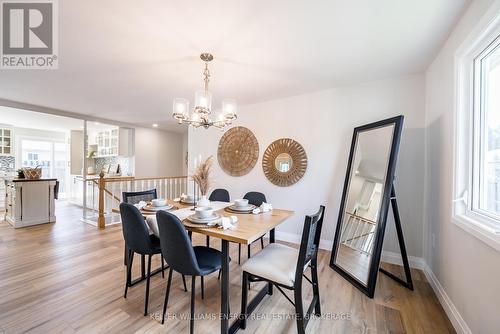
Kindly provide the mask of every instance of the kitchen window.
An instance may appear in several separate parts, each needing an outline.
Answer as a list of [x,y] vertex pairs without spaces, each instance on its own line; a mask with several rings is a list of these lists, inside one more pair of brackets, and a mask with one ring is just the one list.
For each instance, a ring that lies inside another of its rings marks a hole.
[[470,36],[458,50],[456,67],[457,71],[457,97],[455,125],[454,186],[452,213],[453,222],[499,251],[500,251],[500,16],[487,29],[475,36]]

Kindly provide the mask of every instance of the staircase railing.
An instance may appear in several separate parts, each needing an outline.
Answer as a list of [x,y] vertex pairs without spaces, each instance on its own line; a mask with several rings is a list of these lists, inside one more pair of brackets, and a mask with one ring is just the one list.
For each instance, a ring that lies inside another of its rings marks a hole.
[[180,197],[182,193],[187,193],[188,180],[188,176],[173,176],[140,178],[132,177],[107,177],[101,172],[99,179],[93,180],[95,186],[98,190],[97,202],[97,226],[103,230],[106,225],[106,218],[113,214],[119,212],[119,205],[122,200],[122,192],[141,191],[156,189],[158,197],[170,199]]
[[347,221],[344,227],[341,236],[341,242],[345,245],[351,248],[366,254],[371,254],[372,250],[375,233],[375,229],[377,223],[368,219],[346,212]]

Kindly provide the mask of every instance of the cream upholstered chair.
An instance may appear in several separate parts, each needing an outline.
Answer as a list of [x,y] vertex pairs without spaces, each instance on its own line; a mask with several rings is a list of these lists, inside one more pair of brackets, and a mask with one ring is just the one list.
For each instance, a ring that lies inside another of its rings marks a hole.
[[[248,296],[248,282],[266,281],[274,286],[295,306],[297,326],[299,334],[305,333],[305,329],[310,318],[310,314],[314,311],[316,317],[321,315],[317,268],[317,256],[322,226],[325,207],[321,206],[318,212],[311,216],[306,216],[300,248],[300,250],[284,245],[273,243],[269,245],[253,257],[249,259],[243,264],[242,299],[241,312],[242,316],[241,326],[242,330],[246,328],[246,321],[249,315],[247,302]],[[312,284],[313,292],[313,299],[309,307],[304,311],[302,296],[302,278],[304,278]],[[283,288],[294,291],[294,301],[291,300],[283,290]],[[311,280],[303,273],[310,267],[311,269]]]

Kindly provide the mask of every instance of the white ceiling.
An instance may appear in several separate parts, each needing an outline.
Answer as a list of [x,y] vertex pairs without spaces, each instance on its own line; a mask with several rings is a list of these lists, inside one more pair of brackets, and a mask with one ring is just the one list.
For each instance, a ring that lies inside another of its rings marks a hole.
[[58,116],[17,109],[4,107],[0,106],[0,121],[1,125],[6,125],[14,127],[61,132],[68,132],[71,130],[79,130],[83,129],[83,121],[72,118]]
[[50,107],[83,114],[149,126],[159,122],[163,128],[180,128],[171,123],[171,106],[173,97],[194,98],[194,91],[202,86],[202,63],[198,57],[201,52],[212,52],[216,58],[211,66],[212,76],[211,89],[217,106],[224,97],[235,97],[240,104],[248,104],[348,84],[419,72],[425,70],[469,0],[395,0],[237,1],[231,0],[195,1],[63,0],[59,2],[59,70],[0,70],[0,98]]

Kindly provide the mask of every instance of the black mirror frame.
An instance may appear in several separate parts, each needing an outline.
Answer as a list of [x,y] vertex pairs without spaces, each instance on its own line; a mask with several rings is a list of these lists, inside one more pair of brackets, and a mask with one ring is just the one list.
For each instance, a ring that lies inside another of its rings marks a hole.
[[[346,174],[339,213],[330,263],[330,267],[337,272],[357,288],[369,297],[373,299],[379,269],[385,230],[388,212],[391,199],[391,192],[395,176],[396,164],[400,143],[404,116],[401,115],[354,128]],[[373,251],[370,264],[368,280],[366,286],[353,276],[335,263],[340,237],[344,209],[346,204],[347,194],[349,186],[352,166],[358,135],[361,132],[390,125],[394,125],[394,129],[389,160],[384,187],[383,197],[381,203],[380,214],[376,232]]]

